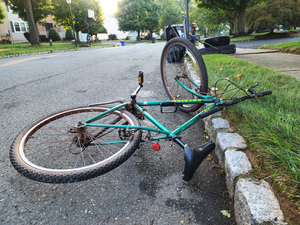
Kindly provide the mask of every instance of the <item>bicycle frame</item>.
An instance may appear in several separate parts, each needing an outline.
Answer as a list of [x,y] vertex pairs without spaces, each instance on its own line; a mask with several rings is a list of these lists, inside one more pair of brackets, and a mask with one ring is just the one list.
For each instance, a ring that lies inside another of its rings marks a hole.
[[[207,96],[199,94],[188,88],[177,79],[176,79],[178,83],[188,91],[198,97],[200,98],[198,99],[177,100],[159,101],[137,102],[131,103],[133,102],[127,102],[116,106],[90,119],[86,120],[84,125],[81,126],[102,127],[122,128],[129,129],[138,129],[145,130],[149,132],[154,132],[158,133],[165,134],[165,136],[155,137],[151,138],[151,140],[155,140],[171,138],[171,139],[175,137],[179,134],[184,130],[188,128],[200,119],[201,119],[201,114],[215,107],[214,101],[218,98],[215,97]],[[206,103],[214,103],[203,110],[185,123],[173,131],[170,130],[164,126],[147,112],[143,110],[142,106],[156,106],[164,104],[168,105],[185,104],[203,104]],[[111,112],[127,106],[127,105],[132,104],[135,109],[139,112],[143,114],[151,123],[155,125],[158,129],[148,127],[140,126],[121,125],[95,124],[91,124],[90,122]],[[115,142],[110,142],[100,143],[100,145],[109,144],[124,143],[127,141],[117,141]],[[197,85],[194,83],[195,87]]]

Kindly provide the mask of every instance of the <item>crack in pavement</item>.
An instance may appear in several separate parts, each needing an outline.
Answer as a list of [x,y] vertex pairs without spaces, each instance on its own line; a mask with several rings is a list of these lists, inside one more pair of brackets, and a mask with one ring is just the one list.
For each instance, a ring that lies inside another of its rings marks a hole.
[[17,85],[11,87],[3,90],[1,91],[0,92],[1,93],[3,93],[10,90],[17,88],[21,86],[23,86],[33,83],[40,81],[41,81],[55,77],[56,77],[63,74],[64,73],[58,73],[60,74],[56,74],[48,77],[43,78],[30,81],[26,83],[24,83]]

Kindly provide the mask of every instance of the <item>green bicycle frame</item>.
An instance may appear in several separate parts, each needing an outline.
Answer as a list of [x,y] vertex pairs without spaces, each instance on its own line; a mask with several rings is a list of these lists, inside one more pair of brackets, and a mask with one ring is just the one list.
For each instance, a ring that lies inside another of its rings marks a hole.
[[[214,97],[201,95],[194,91],[186,87],[178,79],[177,81],[185,90],[200,98],[198,99],[179,100],[157,101],[151,101],[137,102],[134,106],[137,110],[143,114],[151,123],[155,125],[158,129],[148,127],[140,126],[122,125],[100,124],[91,124],[90,122],[111,112],[119,109],[131,103],[127,102],[114,107],[88,120],[86,120],[83,126],[102,127],[122,128],[131,129],[138,129],[145,130],[149,132],[154,132],[158,133],[165,134],[165,136],[155,137],[151,139],[156,140],[170,138],[174,137],[184,130],[186,129],[196,122],[201,118],[201,114],[215,107],[215,105],[213,102],[216,98]],[[142,106],[156,106],[164,104],[196,104],[213,103],[213,104],[208,107],[199,113],[182,125],[175,130],[171,131],[164,126],[147,112],[143,110]],[[114,142],[110,142],[100,143],[100,145],[118,143],[124,143],[127,141],[116,141]],[[196,86],[198,84],[192,83]]]

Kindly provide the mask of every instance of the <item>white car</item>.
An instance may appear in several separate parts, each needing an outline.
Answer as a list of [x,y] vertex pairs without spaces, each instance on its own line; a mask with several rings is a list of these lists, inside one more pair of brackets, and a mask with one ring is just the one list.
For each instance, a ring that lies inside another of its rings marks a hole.
[[158,35],[154,33],[153,32],[152,37],[158,40],[162,39],[161,38],[160,35]]

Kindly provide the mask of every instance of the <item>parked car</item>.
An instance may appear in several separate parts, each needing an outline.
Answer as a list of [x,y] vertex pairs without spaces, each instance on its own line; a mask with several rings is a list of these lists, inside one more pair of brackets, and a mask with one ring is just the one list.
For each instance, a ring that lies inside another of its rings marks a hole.
[[[193,36],[194,35],[198,35],[199,28],[197,27],[196,23],[189,23],[189,29]],[[180,37],[181,35],[182,37],[183,32],[184,34],[184,29],[183,24],[173,24],[172,27],[176,29]]]
[[150,33],[143,33],[140,35],[140,39],[143,40],[149,40],[150,38]]
[[152,37],[158,40],[162,39],[161,38],[161,36],[154,33],[153,32]]

